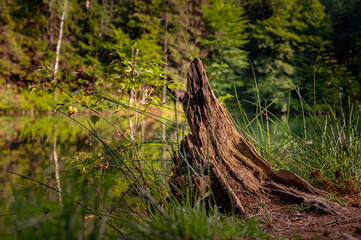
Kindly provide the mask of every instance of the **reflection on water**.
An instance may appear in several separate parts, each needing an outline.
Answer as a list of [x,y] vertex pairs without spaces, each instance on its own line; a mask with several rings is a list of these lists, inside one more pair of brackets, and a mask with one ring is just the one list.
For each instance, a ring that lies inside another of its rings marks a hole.
[[[55,162],[57,156],[59,160],[59,171],[62,171],[63,167],[62,157],[80,151],[89,151],[89,143],[92,139],[84,133],[81,128],[77,127],[75,123],[63,117],[50,115],[46,116],[0,116],[0,166],[5,169],[8,169],[17,173],[37,179],[55,187]],[[8,194],[10,183],[16,186],[21,187],[34,186],[32,182],[22,179],[17,176],[3,172],[1,179],[1,185],[0,190],[3,195]]]
[[[8,169],[19,174],[33,178],[47,184],[52,187],[61,190],[64,178],[71,173],[71,166],[63,159],[71,159],[78,153],[86,153],[96,157],[104,153],[101,145],[97,139],[82,128],[79,124],[65,116],[60,114],[53,115],[44,115],[36,116],[32,115],[20,116],[0,116],[0,166],[4,169]],[[163,147],[162,141],[170,142],[164,136],[176,136],[175,130],[178,130],[174,125],[174,121],[156,120],[161,113],[159,110],[154,110],[151,117],[146,117],[138,121],[138,126],[132,126],[136,129],[135,138],[142,144],[149,146],[147,150],[143,148],[144,152],[149,151],[153,151],[149,155],[155,161],[161,160],[163,166],[169,168],[165,163],[170,163],[170,157],[167,148]],[[94,127],[90,120],[90,116],[84,115],[77,115],[73,117],[95,133],[102,139],[115,148],[122,147],[122,144],[129,145],[121,133],[104,121],[100,120]],[[3,170],[0,176],[0,199],[7,201],[7,198],[11,193],[13,187],[26,191],[30,189],[39,186],[33,182],[10,173]],[[128,118],[120,114],[108,115],[107,118],[116,124],[125,134],[129,134]],[[48,191],[47,196],[51,199],[56,200],[62,197],[53,191]],[[171,113],[166,119],[174,119]]]
[[[63,161],[64,157],[71,158],[78,152],[88,153],[93,156],[99,156],[102,152],[101,145],[97,139],[86,131],[76,122],[60,114],[55,115],[27,116],[0,116],[0,166],[4,169],[8,169],[22,175],[39,180],[61,191],[62,179],[71,168]],[[176,116],[172,113],[162,116],[161,110],[153,109],[151,114],[137,121],[133,121],[135,132],[135,137],[138,141],[137,145],[146,145],[147,149],[141,148],[143,152],[148,153],[152,161],[159,161],[163,169],[169,169],[171,165],[169,151],[173,144],[179,142],[179,128],[177,124],[180,115]],[[250,135],[255,137],[260,145],[265,145],[270,142],[274,144],[284,139],[285,132],[276,127],[271,121],[267,122],[264,116],[261,121],[252,121],[253,117],[248,117]],[[87,115],[76,115],[75,119],[83,124],[109,143],[115,147],[127,144],[122,134],[104,121],[100,121],[94,126]],[[12,185],[22,188],[33,187],[35,183],[3,171],[0,177],[0,196],[8,195]],[[129,134],[129,117],[121,114],[108,116],[125,134]],[[288,123],[288,127],[294,133],[304,139],[303,118],[291,118]],[[260,134],[255,131],[257,124],[267,133],[265,138],[259,138]],[[233,120],[245,129],[246,125],[242,123],[239,116],[233,115]],[[61,195],[51,192],[48,197],[61,199]],[[287,119],[283,116],[279,118],[279,125],[285,124]]]

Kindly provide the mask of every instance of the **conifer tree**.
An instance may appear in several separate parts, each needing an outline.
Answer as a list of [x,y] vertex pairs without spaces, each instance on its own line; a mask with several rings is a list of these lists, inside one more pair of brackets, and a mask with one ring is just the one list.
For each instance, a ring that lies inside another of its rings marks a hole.
[[238,6],[232,1],[227,2],[220,0],[212,0],[203,6],[203,16],[205,27],[207,31],[202,40],[202,45],[206,52],[207,56],[205,63],[211,84],[221,95],[234,92],[233,87],[235,81],[237,86],[244,86],[243,76],[245,68],[247,68],[248,64],[247,53],[245,49],[245,44],[249,41],[247,40],[248,34],[245,32],[247,21],[244,16],[244,11],[242,7]]
[[[249,27],[250,37],[250,41],[247,47],[250,52],[250,58],[253,63],[259,85],[262,100],[272,101],[282,95],[287,89],[295,89],[296,85],[302,87],[306,81],[309,86],[313,85],[313,76],[312,61],[317,55],[312,56],[311,50],[320,46],[324,41],[321,36],[322,31],[330,30],[328,20],[324,12],[324,8],[318,0],[307,1],[293,0],[288,1],[284,0],[266,1],[262,0],[249,0],[244,3],[248,18],[252,21]],[[275,105],[284,112],[287,107],[287,101],[280,100]]]

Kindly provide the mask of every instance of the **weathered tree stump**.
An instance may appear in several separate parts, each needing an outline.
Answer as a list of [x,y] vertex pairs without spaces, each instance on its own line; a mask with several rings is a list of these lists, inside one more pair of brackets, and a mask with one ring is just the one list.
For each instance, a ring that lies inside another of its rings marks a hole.
[[174,152],[173,160],[175,165],[169,184],[174,194],[179,198],[185,195],[185,191],[190,188],[200,197],[204,196],[208,191],[212,193],[217,206],[227,211],[233,211],[239,214],[255,214],[264,206],[275,204],[292,203],[310,205],[317,213],[338,214],[323,198],[329,194],[312,186],[297,175],[285,169],[276,171],[267,161],[258,154],[256,150],[249,142],[234,126],[225,109],[219,102],[213,92],[200,59],[196,58],[191,64],[187,77],[187,89],[183,101],[183,106],[191,132],[183,139],[178,153]]

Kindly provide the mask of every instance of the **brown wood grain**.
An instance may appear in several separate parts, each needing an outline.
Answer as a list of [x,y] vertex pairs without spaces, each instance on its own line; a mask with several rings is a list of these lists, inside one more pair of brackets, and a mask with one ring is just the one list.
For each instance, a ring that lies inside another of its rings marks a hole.
[[208,193],[212,193],[209,198],[225,211],[232,211],[242,214],[255,214],[272,203],[293,203],[310,205],[318,213],[337,214],[333,207],[321,196],[328,196],[328,193],[315,188],[297,175],[285,169],[276,171],[256,150],[250,143],[236,128],[232,122],[226,110],[215,97],[200,59],[196,58],[191,64],[187,76],[187,89],[183,101],[183,106],[191,132],[182,140],[180,149],[174,152],[174,162],[173,175],[168,182],[174,194],[180,199],[185,196],[191,196],[195,199],[201,199]]

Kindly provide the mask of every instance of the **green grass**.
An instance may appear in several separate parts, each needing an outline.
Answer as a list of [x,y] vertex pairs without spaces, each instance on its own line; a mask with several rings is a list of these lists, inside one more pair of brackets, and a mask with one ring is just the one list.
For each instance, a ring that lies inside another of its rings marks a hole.
[[234,217],[225,216],[219,213],[216,208],[206,209],[205,206],[197,206],[196,207],[175,205],[169,210],[166,215],[157,214],[153,219],[136,223],[132,223],[128,226],[131,230],[125,235],[125,239],[173,239],[177,240],[188,239],[197,239],[201,240],[212,239],[242,239],[246,237],[250,237],[254,239],[270,239],[270,234],[265,231],[260,225],[258,221],[252,218],[245,220],[238,219]]
[[[327,112],[321,112],[317,106],[311,106],[305,102],[299,93],[300,103],[302,107],[302,112],[297,114],[291,121],[290,116],[291,108],[290,104],[287,111],[281,115],[274,114],[267,109],[274,103],[272,102],[266,106],[262,106],[259,102],[253,103],[246,101],[240,101],[237,97],[238,113],[233,115],[233,120],[245,137],[251,141],[264,158],[268,159],[275,168],[286,168],[296,173],[318,187],[324,188],[320,182],[314,177],[314,173],[320,173],[322,179],[332,185],[335,184],[335,188],[332,187],[325,190],[334,191],[339,187],[344,188],[355,188],[356,192],[359,191],[361,182],[361,156],[360,133],[360,114],[361,110],[358,104],[352,104],[350,98],[340,95],[338,105],[332,106],[326,102],[322,106],[327,106]],[[243,109],[248,108],[251,104],[256,110],[255,114],[251,115]],[[336,172],[341,173],[342,176],[336,177]]]

